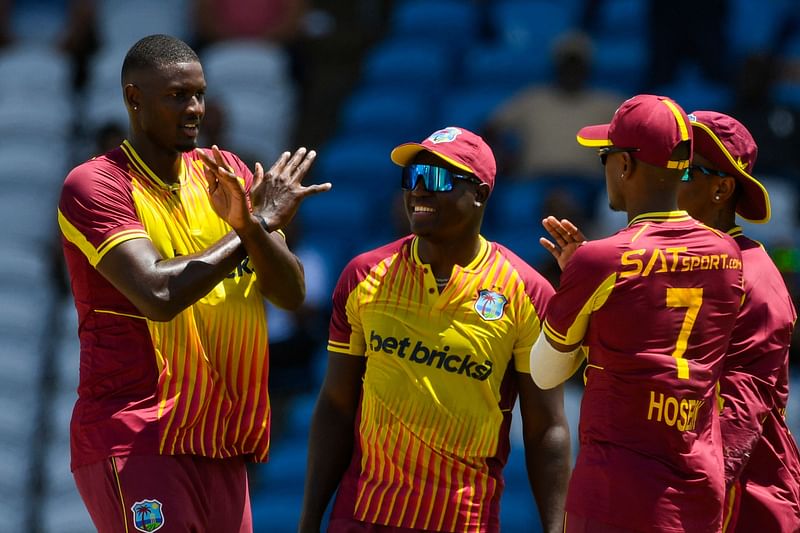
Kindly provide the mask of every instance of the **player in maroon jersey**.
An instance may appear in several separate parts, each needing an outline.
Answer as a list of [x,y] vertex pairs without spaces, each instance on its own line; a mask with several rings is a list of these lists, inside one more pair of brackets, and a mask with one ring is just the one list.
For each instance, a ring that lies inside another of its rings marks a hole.
[[753,223],[767,223],[770,218],[769,196],[765,188],[752,174],[757,154],[757,146],[750,132],[737,120],[727,115],[711,111],[696,111],[689,115],[694,132],[695,150],[690,171],[680,189],[679,205],[701,222],[733,236],[742,253],[745,297],[733,331],[719,388],[726,487],[728,492],[723,521],[724,530],[744,532],[763,531],[787,533],[800,530],[800,460],[796,444],[786,425],[785,414],[788,398],[788,354],[796,313],[791,298],[780,273],[761,244],[746,237],[736,221],[736,215]]
[[72,470],[79,490],[98,531],[251,532],[252,528],[245,460],[266,461],[269,450],[268,345],[264,298],[287,308],[298,307],[305,296],[303,268],[277,231],[290,221],[303,197],[330,188],[329,184],[306,187],[299,185],[315,156],[303,149],[282,156],[266,174],[257,164],[255,176],[234,153],[197,149],[197,137],[204,113],[205,80],[199,58],[186,43],[166,35],[144,37],[130,48],[122,65],[122,88],[130,119],[130,133],[122,145],[73,169],[65,180],[58,208],[58,220],[78,317],[81,349],[78,397],[71,421]]
[[533,380],[543,388],[556,386],[572,375],[586,358],[585,387],[580,414],[580,448],[567,495],[565,530],[569,533],[656,531],[719,531],[724,490],[719,424],[714,393],[741,297],[741,255],[732,237],[697,222],[677,207],[678,190],[691,162],[693,132],[687,115],[671,98],[640,94],[621,104],[610,124],[584,127],[578,134],[580,144],[597,148],[604,166],[610,207],[627,213],[629,225],[608,238],[586,242],[573,224],[550,217],[543,222],[555,241],[541,240],[563,269],[559,288],[549,304],[543,331],[530,353]]

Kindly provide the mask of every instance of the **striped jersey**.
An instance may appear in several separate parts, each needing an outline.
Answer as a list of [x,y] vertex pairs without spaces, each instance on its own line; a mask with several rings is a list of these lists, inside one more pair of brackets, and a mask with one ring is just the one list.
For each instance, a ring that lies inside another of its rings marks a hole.
[[517,397],[516,372],[529,373],[529,352],[540,330],[540,319],[553,289],[543,277],[501,245],[480,239],[480,252],[467,266],[455,266],[448,284],[439,293],[432,269],[419,258],[417,237],[409,236],[356,257],[345,268],[335,289],[328,347],[331,352],[366,358],[366,363],[353,458],[338,490],[332,516],[397,527],[438,531],[486,532],[499,530],[499,499],[503,488],[502,469],[508,458],[511,411]]
[[[78,317],[81,352],[78,396],[71,423],[72,468],[116,456],[132,454],[193,454],[217,458],[246,454],[265,461],[269,447],[268,352],[265,312],[252,267],[245,260],[205,296],[166,323],[148,320],[94,268],[114,246],[131,239],[148,238],[164,259],[201,252],[228,233],[232,228],[212,211],[197,150],[182,154],[180,183],[170,187],[155,175],[126,140],[120,147],[76,167],[65,180],[58,208],[58,221]],[[224,152],[225,159],[243,179],[248,192],[253,176],[236,156]]]
[[729,497],[731,502],[738,501],[738,518],[726,504],[725,531],[749,532],[753,531],[796,532],[800,526],[800,456],[795,442],[786,425],[785,414],[788,398],[788,355],[796,314],[790,295],[780,273],[762,246],[744,235],[740,226],[729,231],[742,251],[745,297],[731,339],[719,391],[722,399],[721,422],[727,481],[739,480]]
[[715,389],[741,299],[741,253],[731,237],[698,223],[683,211],[641,214],[613,236],[580,245],[563,271],[559,288],[550,303],[543,330],[549,338],[567,346],[582,344],[587,357],[579,430],[579,452],[567,493],[566,512],[592,520],[638,531],[719,531],[724,491],[719,421],[716,415]]

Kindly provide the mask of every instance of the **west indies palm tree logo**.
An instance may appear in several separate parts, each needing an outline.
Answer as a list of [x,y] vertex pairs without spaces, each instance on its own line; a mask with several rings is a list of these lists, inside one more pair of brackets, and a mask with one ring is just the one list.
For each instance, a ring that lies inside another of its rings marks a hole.
[[498,320],[503,317],[505,307],[509,300],[500,293],[486,289],[480,289],[474,307],[475,311],[486,321],[493,321]]
[[164,517],[162,513],[162,504],[157,500],[146,499],[135,503],[131,508],[134,518],[134,525],[137,530],[146,533],[155,531],[161,528],[164,524]]

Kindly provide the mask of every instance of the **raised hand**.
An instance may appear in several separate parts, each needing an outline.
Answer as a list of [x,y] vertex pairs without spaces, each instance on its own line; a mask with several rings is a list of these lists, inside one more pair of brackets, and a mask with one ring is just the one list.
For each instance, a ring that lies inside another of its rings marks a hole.
[[212,149],[213,158],[201,150],[197,150],[204,164],[204,176],[207,182],[207,189],[213,210],[235,230],[244,228],[250,221],[250,209],[244,185],[236,175],[234,171],[224,160],[218,147],[214,145]]
[[584,235],[576,226],[566,219],[559,220],[552,216],[548,216],[542,220],[542,225],[556,242],[554,243],[543,237],[539,239],[540,244],[553,255],[562,271],[576,250],[586,239]]
[[302,200],[308,196],[330,190],[332,184],[326,183],[303,186],[301,182],[316,157],[316,152],[307,150],[303,146],[292,154],[285,151],[265,174],[260,164],[256,164],[253,186],[251,192],[251,197],[253,213],[264,217],[271,229],[277,229],[285,227],[293,218]]

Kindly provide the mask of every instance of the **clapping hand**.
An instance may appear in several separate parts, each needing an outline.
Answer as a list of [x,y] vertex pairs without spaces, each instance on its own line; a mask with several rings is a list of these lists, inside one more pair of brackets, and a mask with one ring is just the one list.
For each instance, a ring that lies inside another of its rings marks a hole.
[[218,147],[215,145],[211,147],[213,157],[208,155],[202,150],[197,151],[204,164],[204,176],[207,182],[207,191],[213,208],[216,213],[236,230],[244,228],[250,221],[250,208],[244,186],[235,173],[233,168],[225,162]]
[[559,220],[552,216],[549,216],[542,220],[542,224],[554,240],[554,243],[543,237],[539,239],[540,244],[553,255],[562,271],[576,250],[587,239],[584,235],[576,226],[566,219]]
[[212,157],[202,151],[197,151],[204,163],[204,174],[211,203],[216,213],[236,230],[243,229],[251,220],[251,214],[263,216],[271,230],[285,227],[295,215],[301,201],[307,196],[330,190],[331,183],[302,186],[301,181],[308,171],[316,156],[316,152],[300,148],[293,154],[285,151],[266,173],[260,163],[255,164],[254,175],[249,202],[243,184],[230,166],[224,160],[218,147],[215,144],[212,148]]
[[265,174],[260,163],[256,164],[254,179],[251,195],[253,213],[264,217],[271,229],[283,228],[291,221],[303,199],[309,196],[330,190],[332,184],[326,183],[303,186],[301,182],[316,157],[316,152],[307,150],[303,146],[292,154],[285,151]]

